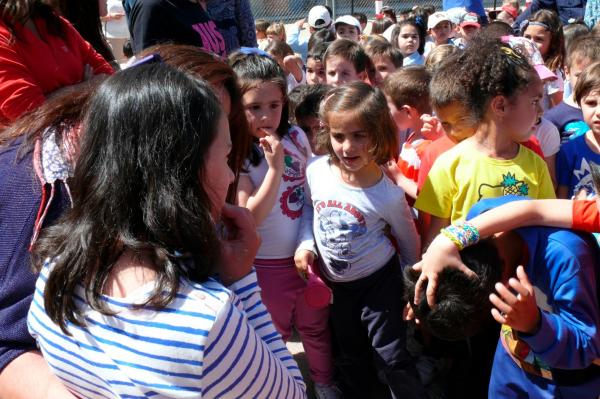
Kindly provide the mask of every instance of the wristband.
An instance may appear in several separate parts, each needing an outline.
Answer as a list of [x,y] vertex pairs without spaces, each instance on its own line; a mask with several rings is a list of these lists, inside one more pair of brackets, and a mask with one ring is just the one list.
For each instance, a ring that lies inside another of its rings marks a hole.
[[447,226],[446,228],[441,229],[441,233],[449,239],[456,245],[459,250],[463,249],[478,242],[480,238],[479,232],[476,227],[466,221],[459,224]]

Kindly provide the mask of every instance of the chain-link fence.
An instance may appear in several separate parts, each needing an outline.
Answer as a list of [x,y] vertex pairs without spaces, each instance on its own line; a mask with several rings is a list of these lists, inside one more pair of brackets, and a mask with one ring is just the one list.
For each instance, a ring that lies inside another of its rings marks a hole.
[[[337,16],[359,12],[366,14],[369,19],[374,18],[375,12],[375,0],[330,0],[326,1],[322,0],[250,0],[252,9],[255,19],[266,19],[271,21],[284,22],[288,23],[302,18],[306,18],[310,9],[315,5],[326,4],[330,6],[334,12],[334,16]],[[442,0],[385,0],[382,5],[389,6],[397,12],[409,9],[416,5],[431,5],[440,10],[442,6]],[[493,7],[495,0],[484,0],[485,7]],[[502,0],[497,0],[498,7],[502,6]]]

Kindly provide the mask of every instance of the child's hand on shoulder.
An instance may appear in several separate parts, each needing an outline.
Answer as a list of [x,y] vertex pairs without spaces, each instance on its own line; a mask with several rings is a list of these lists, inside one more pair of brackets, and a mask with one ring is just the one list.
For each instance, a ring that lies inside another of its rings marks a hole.
[[434,116],[427,114],[423,114],[420,118],[423,123],[422,129],[421,130],[421,134],[425,139],[430,140],[436,140],[437,138],[442,137],[445,133],[443,128],[438,118]]
[[496,308],[492,308],[492,315],[497,322],[508,325],[515,330],[523,333],[532,334],[536,332],[539,326],[540,318],[540,311],[536,303],[535,294],[534,290],[524,270],[523,266],[518,266],[517,271],[517,278],[510,278],[508,284],[515,291],[512,291],[505,285],[499,282],[495,287],[498,295],[491,293],[489,299]]
[[283,147],[278,137],[268,134],[262,138],[258,140],[264,152],[265,158],[269,167],[276,170],[282,170],[283,166],[284,154]]

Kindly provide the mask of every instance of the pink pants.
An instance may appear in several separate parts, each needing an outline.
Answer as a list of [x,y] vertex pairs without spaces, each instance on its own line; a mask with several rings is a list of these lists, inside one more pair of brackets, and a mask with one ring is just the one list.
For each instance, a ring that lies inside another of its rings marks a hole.
[[296,328],[300,335],[308,362],[310,375],[314,382],[331,385],[333,373],[330,339],[330,333],[328,322],[329,308],[319,309],[312,308],[307,305],[304,297],[305,281],[300,277],[295,268],[293,258],[271,260],[255,259],[255,267],[260,288],[262,300],[270,314],[276,328],[286,343],[292,334],[292,327]]

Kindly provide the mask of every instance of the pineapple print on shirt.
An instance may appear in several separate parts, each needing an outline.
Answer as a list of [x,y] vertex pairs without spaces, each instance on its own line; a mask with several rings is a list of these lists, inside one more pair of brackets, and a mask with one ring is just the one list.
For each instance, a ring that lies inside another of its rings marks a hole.
[[527,196],[529,195],[529,186],[525,181],[516,179],[515,174],[509,172],[506,174],[502,175],[502,179],[499,184],[493,185],[484,183],[479,186],[478,192],[479,196],[478,201],[484,198],[495,198],[508,195]]

